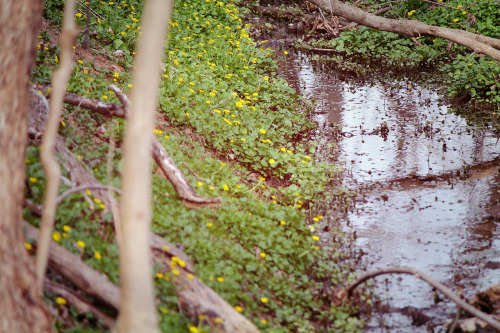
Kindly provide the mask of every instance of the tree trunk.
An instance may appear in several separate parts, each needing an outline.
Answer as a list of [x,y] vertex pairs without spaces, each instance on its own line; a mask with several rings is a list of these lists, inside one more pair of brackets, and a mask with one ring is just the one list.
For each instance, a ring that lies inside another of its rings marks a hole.
[[151,212],[151,141],[157,104],[161,61],[163,56],[168,20],[170,16],[172,1],[162,0],[146,0],[142,21],[143,25],[143,34],[139,37],[133,77],[133,87],[131,95],[130,108],[127,113],[128,121],[124,142],[123,175],[122,197],[120,211],[122,233],[120,238],[120,280],[122,291],[122,301],[120,305],[117,332],[121,333],[134,332],[159,332],[154,297],[154,290],[151,263],[150,236]]
[[35,279],[34,262],[24,247],[24,239],[21,226],[25,176],[24,160],[27,135],[28,83],[33,66],[36,48],[37,34],[41,25],[42,1],[18,1],[0,0],[0,7],[0,203],[0,314],[0,331],[21,333],[28,332],[51,332],[50,316],[40,296]]

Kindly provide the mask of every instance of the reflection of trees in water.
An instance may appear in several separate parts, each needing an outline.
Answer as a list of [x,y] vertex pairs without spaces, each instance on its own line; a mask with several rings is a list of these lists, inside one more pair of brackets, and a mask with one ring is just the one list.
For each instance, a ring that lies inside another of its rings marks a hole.
[[453,251],[453,264],[450,268],[451,281],[454,285],[463,287],[472,294],[478,291],[477,288],[485,289],[488,285],[483,285],[483,281],[485,270],[484,265],[487,261],[498,259],[498,257],[492,254],[500,250],[492,247],[493,241],[498,235],[498,222],[488,217],[485,209],[499,200],[500,180],[500,175],[497,171],[497,166],[493,166],[479,174],[478,178],[464,181],[462,185],[466,203],[460,203],[467,208],[466,217],[462,220],[465,225],[462,241]]

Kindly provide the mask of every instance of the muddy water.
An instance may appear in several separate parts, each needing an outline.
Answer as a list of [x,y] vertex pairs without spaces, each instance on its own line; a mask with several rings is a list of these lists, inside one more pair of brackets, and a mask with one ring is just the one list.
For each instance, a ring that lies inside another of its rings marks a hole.
[[[459,116],[454,114],[449,106],[440,104],[437,92],[406,79],[351,86],[337,79],[334,72],[314,67],[309,56],[291,53],[280,61],[280,73],[298,93],[317,102],[312,118],[320,125],[317,135],[326,148],[331,138],[325,135],[335,123],[339,124],[342,132],[337,143],[339,150],[336,160],[344,165],[343,185],[360,193],[354,211],[349,213],[344,227],[355,232],[358,246],[362,249],[367,270],[390,266],[411,266],[422,270],[456,290],[463,287],[465,297],[471,297],[479,290],[500,282],[500,222],[490,218],[489,207],[500,200],[500,144],[497,134],[487,128],[475,127]],[[369,322],[367,332],[425,332],[428,324],[437,325],[453,318],[456,307],[436,294],[428,285],[413,277],[392,275],[377,278],[376,294],[389,307],[389,311],[376,313]],[[424,326],[414,326],[409,312],[422,314],[431,318]],[[445,331],[443,327],[436,327],[435,332]]]

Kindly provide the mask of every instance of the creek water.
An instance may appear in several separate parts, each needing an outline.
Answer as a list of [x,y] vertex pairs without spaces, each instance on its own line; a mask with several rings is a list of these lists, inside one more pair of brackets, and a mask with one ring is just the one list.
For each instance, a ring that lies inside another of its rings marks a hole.
[[[310,55],[291,52],[280,60],[280,74],[301,96],[317,101],[312,117],[320,126],[316,138],[324,143],[318,149],[318,155],[333,139],[325,134],[333,127],[337,127],[338,133],[336,161],[344,166],[343,185],[359,193],[353,211],[348,213],[343,227],[356,235],[356,245],[364,252],[363,261],[366,270],[392,266],[411,266],[423,271],[455,290],[462,289],[464,297],[471,298],[477,292],[500,282],[500,222],[490,216],[489,207],[500,201],[500,144],[498,134],[485,126],[475,126],[454,112],[450,106],[441,103],[437,92],[405,78],[352,85],[338,79],[334,71],[315,64]],[[412,276],[387,275],[376,278],[375,294],[386,306],[386,311],[375,311],[366,328],[370,332],[421,332],[452,319],[457,307],[437,293],[428,285]],[[430,320],[416,320],[420,326],[412,325],[416,314]],[[433,327],[434,332],[446,332],[443,326]]]

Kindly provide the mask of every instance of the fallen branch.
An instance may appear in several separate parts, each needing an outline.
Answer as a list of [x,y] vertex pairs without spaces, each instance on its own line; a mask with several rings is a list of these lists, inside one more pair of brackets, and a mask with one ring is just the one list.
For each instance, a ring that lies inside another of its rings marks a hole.
[[48,279],[45,279],[44,284],[44,289],[57,295],[63,298],[75,307],[80,314],[90,313],[106,327],[109,328],[113,328],[115,324],[115,320],[102,312],[93,306],[83,299],[72,290],[65,286],[56,283]]
[[[207,197],[199,196],[190,184],[161,144],[154,136],[152,142],[152,154],[155,161],[165,176],[171,183],[181,199],[184,205],[191,208],[197,208],[206,206],[217,207],[223,200],[219,197]],[[116,116],[125,119],[126,113],[122,107],[115,104],[97,101],[72,93],[65,93],[64,102],[76,106],[82,107],[99,113],[106,116]],[[46,93],[50,90],[48,86],[34,85],[34,88],[42,92]]]
[[[197,322],[200,315],[210,318],[219,318],[223,319],[223,324],[217,324],[220,332],[258,333],[258,329],[247,319],[239,313],[230,305],[210,288],[199,281],[194,275],[194,270],[187,255],[175,246],[168,243],[154,233],[150,233],[150,244],[153,254],[153,262],[163,267],[166,272],[171,270],[171,261],[175,257],[184,262],[184,267],[178,268],[179,274],[174,281],[176,285],[176,292],[183,310],[193,321]],[[88,294],[117,309],[120,302],[119,288],[113,284],[103,275],[87,266],[77,257],[53,241],[50,246],[49,266]],[[72,181],[77,185],[96,186],[102,185],[95,178],[67,148],[64,139],[58,136],[56,140],[56,150],[63,165],[71,174]],[[36,93],[31,95],[37,102],[33,102],[28,116],[32,143],[40,144],[42,134],[44,117],[35,106],[43,104],[45,100],[41,94]],[[93,195],[103,201],[106,206],[119,205],[113,197],[108,195],[107,190],[96,190]],[[27,238],[37,239],[36,229],[26,223]]]
[[500,61],[500,40],[493,38],[475,34],[466,31],[436,26],[430,26],[422,22],[414,20],[406,20],[388,19],[368,13],[354,6],[347,5],[337,0],[310,0],[317,6],[335,15],[343,17],[356,23],[382,31],[386,31],[403,34],[412,37],[417,37],[423,35],[430,35],[447,39],[467,47],[478,53],[487,55],[494,59]]
[[[92,269],[83,262],[80,258],[53,241],[50,241],[49,254],[49,267],[57,272],[88,295],[109,305],[117,310],[121,301],[119,288],[111,282],[101,273]],[[38,239],[39,233],[37,229],[26,222],[22,222],[25,233],[26,240],[34,240]],[[35,247],[37,242],[30,243]]]
[[73,187],[69,189],[68,190],[57,197],[57,205],[58,205],[68,197],[72,195],[73,194],[81,192],[92,189],[107,190],[115,191],[120,195],[121,191],[115,187],[102,185],[92,185],[86,184],[79,186]]
[[388,267],[364,274],[348,286],[336,293],[336,301],[340,303],[345,296],[349,297],[357,286],[366,281],[379,275],[388,274],[407,274],[412,275],[426,282],[435,288],[440,291],[454,302],[460,307],[474,316],[482,320],[500,332],[500,322],[496,320],[491,316],[477,309],[464,301],[450,289],[440,282],[434,279],[425,273],[417,270],[418,269],[407,267]]
[[[172,261],[174,257],[183,262],[184,267],[176,266],[177,272],[173,280],[176,285],[176,293],[179,298],[178,304],[180,309],[195,322],[199,321],[199,316],[205,316],[209,324],[217,325],[220,332],[253,333],[259,333],[258,329],[247,319],[237,311],[213,290],[204,284],[194,275],[192,266],[184,253],[166,242],[158,236],[151,234],[151,246],[153,253],[153,262],[165,272],[172,272]],[[108,280],[106,276],[86,265],[81,259],[58,244],[52,241],[50,245],[49,258],[49,267],[68,280],[86,294],[117,310],[121,301],[120,291],[118,287]],[[38,239],[38,230],[26,222],[22,222],[26,240],[33,240],[32,246],[36,247],[36,239]],[[222,324],[214,323],[217,318],[222,319]],[[69,303],[75,304],[68,298]],[[62,294],[58,293],[65,298]]]

